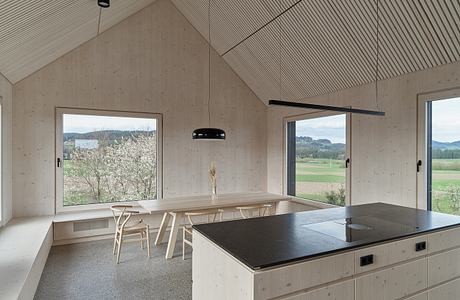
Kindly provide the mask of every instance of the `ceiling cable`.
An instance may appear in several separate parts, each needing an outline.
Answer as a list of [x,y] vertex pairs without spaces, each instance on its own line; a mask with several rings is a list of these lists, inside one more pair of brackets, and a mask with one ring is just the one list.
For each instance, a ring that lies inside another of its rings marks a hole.
[[211,90],[211,0],[209,0],[208,3],[208,124],[210,128],[211,126],[211,114],[210,110]]
[[380,22],[379,5],[380,0],[376,0],[376,57],[375,78],[375,99],[377,110],[380,110],[378,99],[379,92],[378,88],[379,72],[379,54],[380,50],[379,37]]

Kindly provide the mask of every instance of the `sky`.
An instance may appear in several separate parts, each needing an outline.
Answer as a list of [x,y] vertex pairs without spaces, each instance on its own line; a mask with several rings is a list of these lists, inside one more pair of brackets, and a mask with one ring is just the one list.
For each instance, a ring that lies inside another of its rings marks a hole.
[[334,143],[345,143],[346,137],[345,127],[346,125],[346,115],[337,115],[331,116],[317,118],[298,121],[296,123],[296,136],[306,136],[311,137],[314,139],[327,139]]
[[119,117],[85,115],[65,114],[63,120],[63,129],[64,133],[83,133],[102,130],[120,130],[129,131],[140,130],[151,131],[156,129],[156,119],[141,118]]
[[449,142],[460,141],[460,98],[451,98],[453,99],[434,101],[432,103],[432,108],[433,112],[432,119],[432,130],[433,140],[441,142]]

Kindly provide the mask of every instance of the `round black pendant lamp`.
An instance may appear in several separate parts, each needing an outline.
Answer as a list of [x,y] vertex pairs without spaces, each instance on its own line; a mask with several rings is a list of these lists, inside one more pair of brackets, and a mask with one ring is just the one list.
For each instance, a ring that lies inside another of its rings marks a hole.
[[103,8],[107,8],[110,7],[110,0],[98,0],[98,5]]
[[217,128],[211,128],[211,114],[210,110],[211,90],[211,17],[211,0],[209,0],[208,5],[208,39],[209,43],[208,44],[208,68],[209,66],[208,75],[208,121],[209,127],[205,128],[199,128],[194,130],[192,134],[192,139],[196,140],[211,141],[220,141],[225,140],[226,134],[224,130]]

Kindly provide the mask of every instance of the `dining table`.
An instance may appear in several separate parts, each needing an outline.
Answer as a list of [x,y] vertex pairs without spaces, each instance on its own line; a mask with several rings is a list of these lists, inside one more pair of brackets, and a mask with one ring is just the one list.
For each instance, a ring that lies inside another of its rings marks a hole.
[[218,209],[233,208],[243,206],[247,206],[265,204],[277,204],[282,201],[289,201],[291,197],[278,194],[263,192],[249,192],[247,193],[238,193],[220,194],[216,196],[208,195],[188,196],[184,197],[164,198],[156,200],[146,200],[138,201],[139,205],[151,214],[163,213],[163,217],[155,241],[155,245],[159,245],[162,243],[168,227],[171,221],[171,226],[165,258],[172,259],[177,239],[177,235],[185,212]]

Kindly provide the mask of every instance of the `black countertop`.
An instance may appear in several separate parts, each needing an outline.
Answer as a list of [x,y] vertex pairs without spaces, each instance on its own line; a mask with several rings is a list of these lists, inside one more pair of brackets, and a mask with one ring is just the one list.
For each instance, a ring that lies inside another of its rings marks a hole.
[[381,203],[376,203],[346,207],[325,209],[259,218],[223,222],[219,223],[195,225],[196,230],[253,270],[270,267],[354,248],[360,247],[444,228],[460,225],[460,217],[444,214]]

